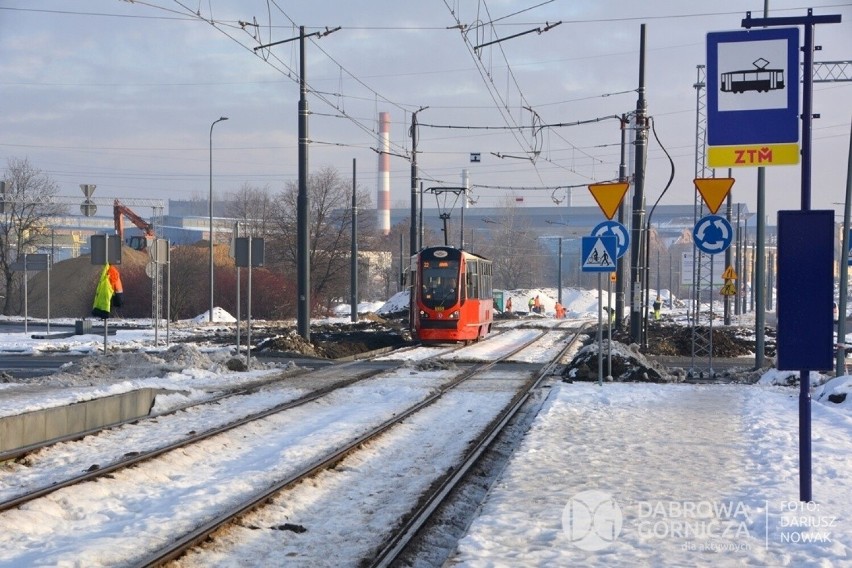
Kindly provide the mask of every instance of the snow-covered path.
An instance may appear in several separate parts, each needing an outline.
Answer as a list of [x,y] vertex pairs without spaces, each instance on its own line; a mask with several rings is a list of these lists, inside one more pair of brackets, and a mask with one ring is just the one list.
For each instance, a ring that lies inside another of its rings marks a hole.
[[[451,564],[478,566],[512,563],[527,566],[582,565],[605,566],[732,566],[736,565],[779,566],[831,565],[850,560],[848,508],[851,481],[830,476],[838,464],[850,454],[849,417],[818,404],[814,410],[814,503],[805,506],[798,502],[797,400],[792,390],[740,385],[720,386],[609,384],[601,388],[588,384],[558,385],[459,548]],[[530,487],[541,487],[536,499],[529,501]]]

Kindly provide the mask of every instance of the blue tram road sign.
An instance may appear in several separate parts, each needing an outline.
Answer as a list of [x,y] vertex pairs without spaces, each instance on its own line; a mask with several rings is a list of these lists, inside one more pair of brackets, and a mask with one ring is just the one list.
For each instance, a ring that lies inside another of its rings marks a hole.
[[746,30],[708,33],[707,38],[707,122],[708,166],[715,167],[762,166],[797,164],[799,157],[799,28],[791,27]]

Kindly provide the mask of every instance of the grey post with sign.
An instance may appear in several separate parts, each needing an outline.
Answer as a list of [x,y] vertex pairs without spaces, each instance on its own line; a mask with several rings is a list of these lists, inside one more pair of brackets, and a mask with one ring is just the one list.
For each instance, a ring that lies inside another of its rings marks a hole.
[[103,266],[107,264],[120,265],[122,260],[121,249],[121,239],[116,235],[99,234],[90,236],[91,264]]
[[167,308],[166,323],[166,346],[168,347],[170,342],[169,333],[169,323],[170,315],[169,311],[170,299],[170,255],[169,240],[156,237],[148,248],[150,261],[146,266],[146,275],[152,279],[152,306],[155,336],[154,341],[155,345],[159,345],[159,326],[162,313],[162,273],[159,268],[164,265],[167,267],[167,291],[165,300]]
[[80,184],[81,191],[82,191],[85,198],[83,202],[80,206],[81,213],[85,216],[94,216],[97,211],[97,206],[91,198],[97,186],[93,184]]
[[[250,369],[251,361],[251,305],[252,283],[252,267],[260,267],[264,265],[264,261],[265,243],[263,238],[254,238],[250,237],[239,237],[234,240],[235,264],[238,267],[248,267],[247,316],[247,368]],[[238,327],[241,322],[237,321]]]
[[25,253],[20,255],[16,261],[11,266],[12,271],[20,271],[24,272],[24,313],[25,317],[24,326],[24,333],[28,333],[28,271],[47,271],[47,332],[50,333],[50,255],[42,253],[38,254],[27,254]]

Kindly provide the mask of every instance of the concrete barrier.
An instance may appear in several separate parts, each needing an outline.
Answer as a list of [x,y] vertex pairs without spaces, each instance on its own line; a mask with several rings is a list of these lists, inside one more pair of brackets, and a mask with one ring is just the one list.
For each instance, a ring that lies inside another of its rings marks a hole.
[[156,394],[166,391],[146,388],[125,393],[59,407],[48,408],[13,416],[0,417],[0,455],[20,453],[31,447],[37,447],[49,442],[59,441],[102,429],[114,425],[138,419],[148,415],[153,406]]

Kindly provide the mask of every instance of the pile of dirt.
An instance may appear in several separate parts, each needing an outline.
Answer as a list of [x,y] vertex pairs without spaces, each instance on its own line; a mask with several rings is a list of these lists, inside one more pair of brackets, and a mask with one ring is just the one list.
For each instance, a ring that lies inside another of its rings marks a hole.
[[[55,263],[50,270],[50,318],[82,318],[91,317],[92,306],[97,283],[103,266],[91,264],[91,255],[85,255]],[[47,272],[43,271],[33,275],[28,284],[28,313],[29,317],[46,318],[48,302]],[[121,274],[143,274],[150,259],[148,251],[138,251],[123,244],[121,256],[121,263],[118,267]],[[131,289],[130,283],[125,281],[125,302],[133,296],[138,297],[142,303],[150,302],[152,281],[142,276],[140,285],[145,289]],[[214,262],[216,270],[233,269],[233,260],[229,256],[229,247],[223,244],[216,244],[214,248]],[[208,244],[205,240],[184,247],[199,249],[197,254],[204,257],[203,266],[207,266]],[[177,285],[177,272],[173,264],[172,281],[173,288]],[[151,313],[149,307],[145,312],[146,316]],[[176,254],[173,248],[172,255]]]
[[[647,348],[643,348],[642,352],[647,355],[678,356],[688,356],[692,355],[693,335],[693,328],[689,326],[679,325],[673,322],[663,321],[649,323],[647,335]],[[712,330],[713,356],[725,358],[746,356],[754,353],[755,349],[754,333],[753,329],[725,326],[714,326]],[[631,343],[629,329],[624,329],[617,331],[613,329],[613,340],[626,344]],[[774,357],[774,329],[766,328],[766,354]],[[694,332],[700,337],[710,337],[709,327],[699,326]]]
[[188,368],[207,369],[215,370],[222,362],[216,361],[193,345],[173,345],[165,351],[156,354],[139,352],[121,352],[80,358],[68,364],[55,374],[36,379],[32,381],[59,386],[70,386],[110,384],[124,380],[165,376],[170,373],[179,373]]
[[[103,266],[91,264],[91,255],[85,255],[55,263],[50,270],[50,317],[55,318],[90,318],[95,291]],[[30,317],[46,318],[48,302],[48,273],[44,271],[34,275],[28,284],[28,313]],[[135,250],[127,246],[123,246],[121,255],[122,261],[119,270],[129,267],[139,267],[143,270],[149,259],[147,252]]]
[[310,342],[305,341],[293,328],[278,328],[271,326],[252,332],[259,337],[256,350],[261,353],[278,352],[284,354],[337,359],[389,347],[396,348],[411,344],[411,338],[406,326],[398,323],[386,321],[375,316],[366,320],[355,323],[341,323],[313,325],[310,330]]
[[[621,382],[678,382],[686,379],[683,369],[676,368],[670,369],[656,362],[653,356],[691,357],[693,350],[693,328],[664,320],[650,323],[647,332],[647,348],[632,344],[628,329],[613,330],[612,369],[606,368],[607,358],[603,357],[604,377]],[[712,329],[713,357],[729,358],[750,356],[756,349],[753,329],[725,326],[719,326]],[[586,345],[562,371],[564,381],[598,381],[598,353],[597,344],[594,337],[590,337]],[[766,328],[765,353],[771,357],[775,354],[774,329]],[[694,332],[701,337],[710,337],[710,328],[699,326]],[[744,374],[739,380],[752,381],[757,378]],[[604,352],[608,352],[608,343],[604,340]]]

